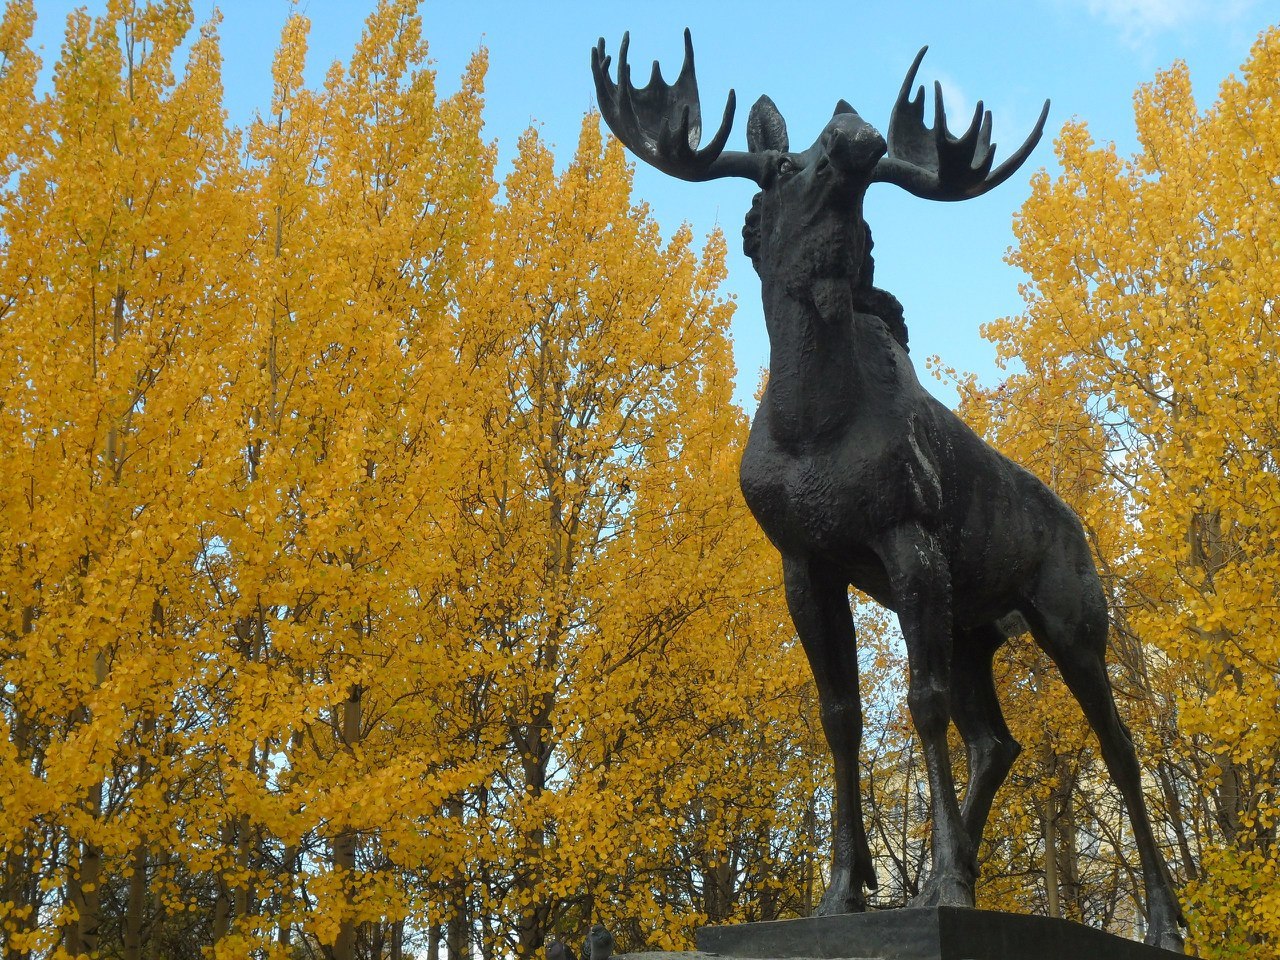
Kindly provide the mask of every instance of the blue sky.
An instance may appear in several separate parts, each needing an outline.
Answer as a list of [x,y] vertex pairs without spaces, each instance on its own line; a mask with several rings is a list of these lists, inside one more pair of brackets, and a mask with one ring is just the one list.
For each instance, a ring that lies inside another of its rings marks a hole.
[[[482,44],[490,49],[486,127],[508,163],[520,132],[534,123],[565,160],[574,148],[582,116],[595,105],[588,51],[601,35],[615,52],[624,30],[631,31],[631,60],[641,81],[650,60],[660,59],[669,78],[679,66],[684,26],[693,31],[704,114],[718,118],[730,86],[736,89],[740,110],[728,148],[743,149],[746,109],[762,93],[770,94],[787,120],[793,148],[803,148],[817,136],[838,99],[845,98],[882,131],[903,75],[918,47],[930,45],[919,80],[943,82],[949,114],[958,121],[982,98],[993,112],[997,162],[1026,136],[1046,96],[1053,101],[1044,141],[1016,177],[980,199],[949,205],[918,200],[886,184],[873,187],[866,214],[876,241],[876,282],[903,301],[920,378],[947,404],[955,394],[923,373],[924,359],[933,355],[992,384],[1000,377],[991,347],[978,336],[981,323],[1020,310],[1019,272],[1003,264],[1002,256],[1012,241],[1011,218],[1027,194],[1031,171],[1054,164],[1050,140],[1069,117],[1087,120],[1096,141],[1115,141],[1123,154],[1135,150],[1131,103],[1134,90],[1178,58],[1188,63],[1201,107],[1213,102],[1220,80],[1239,69],[1258,33],[1280,19],[1277,0],[861,0],[786,2],[547,2],[428,0],[421,6],[442,92],[452,91],[469,55]],[[270,104],[270,60],[287,14],[295,8],[312,19],[310,76],[317,85],[331,61],[348,57],[374,0],[222,0],[227,107],[233,122],[243,123]],[[730,276],[724,290],[739,299],[734,329],[740,399],[747,407],[768,354],[755,276],[736,239],[754,188],[747,180],[686,184],[639,165],[634,196],[647,202],[668,236],[683,220],[701,237],[718,225],[730,236]],[[35,0],[47,68],[57,56],[66,11],[83,4],[95,13],[106,4]],[[213,11],[211,0],[192,0],[200,21]]]

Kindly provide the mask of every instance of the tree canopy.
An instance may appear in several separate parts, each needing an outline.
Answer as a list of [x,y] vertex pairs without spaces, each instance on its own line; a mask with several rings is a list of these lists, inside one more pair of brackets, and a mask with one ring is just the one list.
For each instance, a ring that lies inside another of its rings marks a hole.
[[[747,420],[734,403],[722,236],[663,231],[633,194],[626,157],[589,114],[572,157],[555,158],[534,129],[521,135],[504,177],[483,127],[486,50],[478,51],[450,94],[438,89],[415,0],[382,0],[345,65],[306,85],[307,18],[287,20],[273,65],[274,98],[245,130],[231,126],[223,107],[217,19],[197,27],[189,1],[109,2],[102,16],[72,13],[50,84],[37,85],[33,0],[8,0],[0,27],[0,829],[0,932],[6,957],[81,957],[531,957],[603,920],[624,949],[688,948],[697,924],[806,915],[821,895],[830,803],[826,754],[808,672],[778,588],[778,561],[743,506],[736,476]],[[1280,343],[1277,336],[1280,31],[1269,31],[1208,110],[1195,106],[1186,69],[1176,64],[1134,97],[1141,151],[1125,159],[1073,120],[1057,139],[1058,174],[1037,174],[1008,259],[1026,272],[1025,311],[987,327],[1010,374],[994,387],[961,377],[964,416],[1074,506],[1088,530],[1113,608],[1113,676],[1201,957],[1267,957],[1279,949],[1280,557]],[[999,799],[983,850],[979,905],[1070,917],[1129,936],[1142,931],[1134,850],[1079,710],[1031,643],[1014,639],[996,664],[1005,715],[1025,750]],[[929,835],[920,754],[905,712],[902,651],[885,615],[858,604],[865,804],[881,884],[874,906],[902,906],[918,891]]]
[[[1094,143],[1083,121],[1068,122],[1055,143],[1060,175],[1039,174],[1014,227],[1018,243],[1007,259],[1026,272],[1024,313],[990,324],[986,332],[1015,372],[993,390],[969,389],[968,410],[1012,456],[1031,466],[1071,502],[1086,522],[1110,589],[1118,670],[1115,675],[1145,755],[1149,790],[1161,799],[1167,839],[1183,883],[1195,948],[1205,957],[1264,956],[1280,948],[1280,851],[1275,833],[1280,806],[1280,463],[1280,333],[1273,313],[1280,269],[1280,207],[1275,178],[1280,152],[1280,29],[1261,35],[1238,77],[1227,78],[1211,107],[1196,107],[1186,66],[1177,63],[1136,92],[1134,102],[1140,151],[1123,159],[1113,145]],[[1041,732],[1050,790],[1068,779],[1077,784],[1077,803],[1094,804],[1077,738],[1056,722]],[[1105,834],[1096,815],[1092,844],[1122,849],[1124,837]]]
[[745,419],[734,403],[721,237],[664,236],[632,194],[630,168],[590,115],[564,169],[531,130],[502,183],[481,130],[486,52],[477,52],[453,95],[438,94],[414,2],[385,0],[371,16],[347,66],[333,66],[319,90],[303,84],[307,19],[289,18],[275,59],[273,103],[247,130],[231,129],[222,108],[216,20],[195,32],[188,2],[111,3],[102,17],[73,13],[50,91],[37,92],[31,2],[13,0],[0,30],[3,163],[0,220],[0,678],[0,917],[8,956],[401,956],[424,940],[455,955],[533,955],[550,935],[575,936],[602,916],[629,942],[677,945],[706,918],[775,917],[802,893],[797,868],[814,842],[812,747],[803,661],[792,648],[768,555],[735,490]]

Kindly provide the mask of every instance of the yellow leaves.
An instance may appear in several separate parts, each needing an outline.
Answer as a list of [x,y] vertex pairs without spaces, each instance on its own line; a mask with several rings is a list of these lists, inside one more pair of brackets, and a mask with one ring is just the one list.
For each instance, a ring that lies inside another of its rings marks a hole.
[[[171,63],[192,23],[189,5],[173,2],[73,15],[48,103],[33,102],[29,4],[11,3],[0,27],[0,95],[26,131],[9,139],[14,191],[1,210],[0,285],[12,298],[0,336],[0,669],[1,787],[0,837],[45,856],[0,870],[41,874],[43,900],[10,911],[16,923],[53,918],[77,862],[104,863],[78,894],[121,904],[134,883],[167,912],[221,915],[214,955],[244,955],[307,923],[322,941],[386,916],[444,917],[455,905],[455,884],[512,923],[547,901],[564,920],[587,890],[659,945],[687,944],[697,908],[694,873],[652,883],[683,848],[719,869],[731,848],[751,854],[737,911],[789,862],[812,802],[815,755],[805,662],[791,640],[770,554],[737,495],[736,465],[746,421],[731,401],[730,304],[718,295],[726,241],[714,233],[699,252],[687,227],[667,238],[632,196],[624,154],[588,116],[574,158],[562,171],[533,132],[526,135],[500,205],[481,113],[486,52],[475,55],[456,95],[438,101],[413,3],[381,3],[347,69],[334,68],[321,91],[305,89],[306,18],[288,19],[275,62],[273,108],[243,136],[224,127],[216,30],[206,25],[177,83]],[[794,869],[774,886],[799,889]]]
[[[8,0],[0,24],[0,107],[0,134],[6,147],[0,155],[0,181],[7,182],[21,157],[26,155],[26,143],[32,129],[39,127],[34,89],[40,61],[28,45],[34,28],[35,13],[33,0]],[[2,194],[7,196],[10,192],[7,186]]]
[[[661,830],[627,828],[628,823],[670,824],[681,808],[717,792],[712,743],[705,758],[697,746],[714,723],[747,715],[738,698],[747,692],[713,672],[690,704],[688,679],[727,659],[717,652],[729,634],[725,618],[739,614],[755,583],[735,555],[741,540],[759,538],[738,505],[733,475],[707,472],[716,445],[740,443],[741,419],[722,406],[726,419],[699,423],[707,408],[693,374],[728,357],[706,294],[687,298],[693,277],[687,234],[678,235],[664,256],[642,211],[627,205],[625,171],[614,147],[599,156],[599,133],[588,127],[567,173],[554,181],[549,156],[533,134],[527,135],[507,189],[512,239],[498,246],[518,252],[517,272],[499,279],[494,295],[511,299],[516,312],[500,318],[514,332],[508,357],[493,357],[528,416],[493,418],[511,432],[480,471],[480,497],[492,507],[476,515],[477,529],[514,562],[516,590],[495,579],[475,586],[506,598],[481,609],[501,609],[510,656],[493,664],[509,723],[530,717],[535,704],[551,696],[556,718],[541,732],[557,738],[577,789],[567,794],[524,783],[491,830],[509,822],[516,850],[553,824],[557,840],[538,854],[552,896],[614,876],[623,857],[639,871],[662,863],[672,842]],[[727,566],[700,555],[704,502],[735,505],[732,535],[714,549]],[[735,580],[707,610],[684,610],[681,597],[700,595],[718,574]],[[628,886],[618,907],[653,924],[646,885]],[[508,901],[517,913],[538,900],[527,888]],[[519,748],[527,776],[541,776],[546,767],[528,764],[538,754]],[[543,569],[536,594],[519,588],[531,569]],[[678,462],[665,444],[683,438]],[[564,619],[581,624],[564,634]]]
[[[1226,81],[1214,106],[1197,109],[1186,65],[1177,64],[1135,94],[1135,111],[1142,151],[1122,160],[1112,146],[1096,146],[1081,123],[1065,126],[1057,146],[1064,173],[1054,181],[1040,176],[1017,222],[1019,246],[1008,258],[1028,272],[1024,314],[989,325],[1003,358],[1019,357],[1027,369],[993,392],[973,395],[975,411],[1017,457],[1048,478],[1081,512],[1102,560],[1132,674],[1141,686],[1150,746],[1148,768],[1179,812],[1169,818],[1185,850],[1201,845],[1208,852],[1188,887],[1201,956],[1230,956],[1248,937],[1271,946],[1276,930],[1243,905],[1244,863],[1254,872],[1247,885],[1270,897],[1276,870],[1263,824],[1274,821],[1273,768],[1278,727],[1276,565],[1280,494],[1275,467],[1274,404],[1280,396],[1277,337],[1269,313],[1279,264],[1268,238],[1277,217],[1272,180],[1279,119],[1272,105],[1280,37],[1274,29],[1261,35],[1240,78]],[[1056,446],[1042,408],[1076,424],[1065,450]]]
[[292,14],[286,20],[272,65],[272,75],[274,87],[270,114],[280,118],[290,111],[295,93],[302,87],[303,81],[302,71],[305,63],[310,22],[304,15]]

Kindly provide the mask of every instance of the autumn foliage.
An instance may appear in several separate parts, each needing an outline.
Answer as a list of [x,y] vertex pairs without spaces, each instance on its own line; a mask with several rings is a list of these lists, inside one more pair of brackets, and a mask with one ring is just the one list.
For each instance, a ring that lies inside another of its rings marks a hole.
[[[688,947],[698,923],[804,915],[820,898],[830,795],[810,682],[777,587],[777,560],[741,504],[736,474],[747,422],[734,403],[722,237],[663,232],[632,195],[628,163],[588,115],[573,157],[557,159],[533,130],[519,138],[507,174],[482,132],[484,50],[446,96],[438,91],[414,1],[381,2],[346,65],[333,65],[319,89],[303,83],[308,21],[289,18],[273,65],[274,97],[248,129],[232,128],[223,109],[217,21],[196,28],[189,2],[109,2],[102,16],[72,13],[51,82],[38,81],[31,0],[9,0],[0,27],[0,944],[8,957],[480,957],[531,956],[604,920],[625,949]],[[1280,945],[1280,682],[1277,270],[1280,32],[1268,32],[1208,111],[1195,108],[1185,67],[1170,69],[1136,96],[1141,153],[1125,160],[1072,121],[1057,140],[1060,176],[1037,175],[1009,259],[1027,273],[1025,312],[988,328],[1011,372],[996,388],[963,381],[964,415],[1077,508],[1092,539],[1113,609],[1114,683],[1145,763],[1146,783],[1202,957],[1270,957]],[[1069,916],[1128,935],[1143,927],[1133,849],[1078,709],[1033,644],[1012,641],[997,666],[1007,717],[1025,751],[1000,798],[982,851],[981,905]],[[885,616],[860,607],[866,808],[881,884],[876,906],[902,905],[919,889],[929,835],[920,754],[904,710],[902,651]]]
[[[1280,165],[1280,30],[1261,35],[1239,77],[1229,78],[1208,110],[1195,106],[1187,67],[1178,63],[1138,91],[1134,100],[1140,151],[1129,159],[1091,140],[1084,122],[1068,122],[1055,143],[1061,175],[1038,174],[1015,226],[1018,242],[1008,259],[1027,273],[1024,313],[989,325],[987,334],[1015,371],[995,389],[966,388],[966,411],[1006,451],[1035,470],[1076,508],[1089,531],[1111,596],[1116,685],[1136,738],[1191,923],[1191,943],[1202,957],[1265,957],[1280,949],[1280,771],[1280,463],[1280,331],[1275,318],[1280,226],[1275,174]],[[1059,910],[1101,925],[1141,926],[1141,918],[1122,889],[1133,865],[1090,744],[1053,683],[1038,689],[1037,655],[1014,645],[1006,693],[1015,703],[1034,695],[1040,709],[1013,708],[1013,730],[1028,746],[1024,798],[1004,804],[994,835],[1029,838],[990,853],[1006,875],[1034,870],[1036,861],[1057,861]],[[997,902],[1022,899],[1005,880],[987,888]]]
[[31,3],[14,0],[3,18],[0,294],[0,921],[6,957],[405,956],[417,949],[533,955],[550,935],[573,938],[606,917],[622,944],[683,945],[698,921],[793,913],[814,882],[815,775],[804,664],[791,647],[772,562],[737,495],[736,465],[746,421],[734,403],[721,237],[665,236],[630,195],[630,168],[589,115],[573,158],[560,167],[533,131],[521,138],[512,170],[498,183],[494,145],[482,139],[483,50],[448,97],[437,92],[415,3],[386,1],[370,18],[351,58],[312,90],[302,82],[308,22],[289,19],[274,63],[274,100],[247,130],[230,128],[222,107],[216,21],[194,33],[189,3],[110,3],[102,17],[73,13],[50,90],[37,90]]

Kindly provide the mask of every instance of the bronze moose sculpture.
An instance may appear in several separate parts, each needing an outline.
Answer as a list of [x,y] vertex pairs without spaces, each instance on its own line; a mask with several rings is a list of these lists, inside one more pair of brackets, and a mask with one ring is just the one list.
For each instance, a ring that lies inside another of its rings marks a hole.
[[[740,479],[747,505],[781,555],[788,606],[818,686],[822,723],[834,760],[835,807],[830,878],[818,915],[865,910],[864,890],[877,884],[861,812],[858,758],[862,726],[855,636],[847,589],[852,585],[898,614],[909,660],[909,707],[926,759],[932,819],[931,871],[912,905],[973,906],[977,871],[976,853],[995,795],[1020,751],[1002,716],[992,674],[993,654],[1008,638],[1027,629],[1057,666],[1099,740],[1104,761],[1128,811],[1145,887],[1149,944],[1180,951],[1182,915],[1146,809],[1132,738],[1118,716],[1104,662],[1110,620],[1082,523],[1041,481],[991,448],[921,386],[908,356],[906,326],[897,299],[873,286],[870,231],[863,217],[863,197],[871,183],[889,182],[925,199],[952,201],[977,197],[1006,180],[1024,163],[1043,133],[1048,101],[1027,141],[994,170],[990,113],[979,103],[967,132],[955,138],[947,129],[940,86],[935,85],[935,124],[926,127],[923,89],[910,96],[924,49],[912,62],[893,109],[886,139],[843,100],[813,145],[793,152],[784,120],[770,99],[762,96],[748,114],[746,152],[725,151],[736,104],[731,90],[721,123],[705,148],[690,35],[686,29],[684,64],[674,84],[665,83],[656,61],[647,86],[632,86],[624,35],[614,83],[603,38],[591,56],[600,109],[610,129],[634,154],[666,173],[690,181],[742,176],[759,186],[743,232],[745,248],[759,274],[770,348],[769,376],[742,461]],[[962,805],[957,796],[945,737],[952,720],[965,742],[970,779]]]

